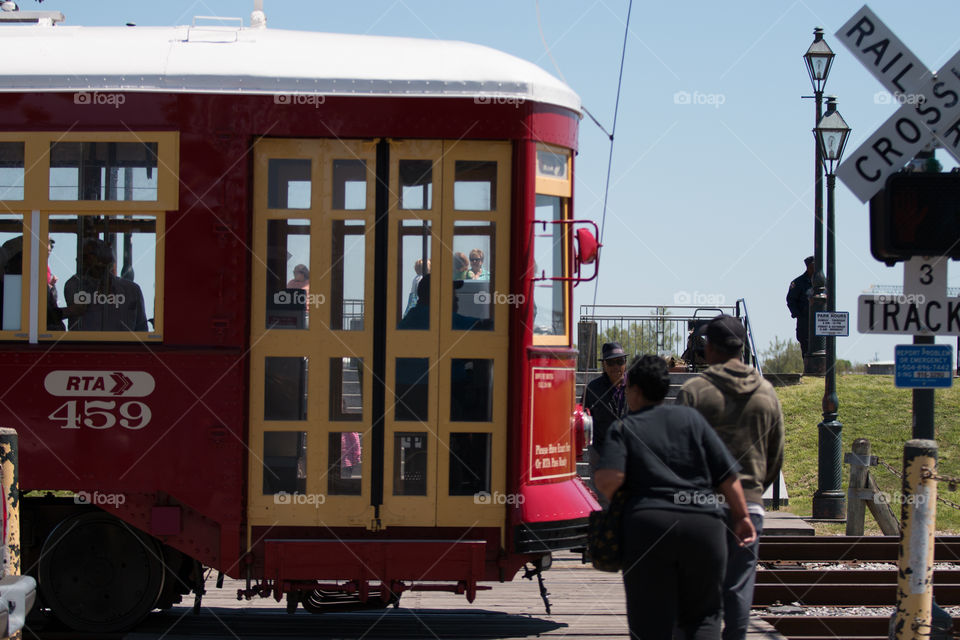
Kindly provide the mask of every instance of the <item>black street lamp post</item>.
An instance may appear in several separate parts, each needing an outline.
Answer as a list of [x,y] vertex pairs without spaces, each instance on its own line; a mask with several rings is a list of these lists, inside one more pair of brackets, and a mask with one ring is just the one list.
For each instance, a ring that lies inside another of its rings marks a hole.
[[[823,263],[823,166],[821,149],[818,143],[815,147],[814,260],[813,295],[810,301],[808,324],[808,352],[804,360],[804,373],[812,375],[824,375],[826,367],[825,362],[825,341],[823,337],[815,335],[815,312],[825,310],[826,300]],[[814,29],[814,40],[803,57],[809,74],[814,93],[815,111],[815,126],[819,125],[822,115],[821,106],[824,88],[835,55],[823,39],[823,29],[818,27]]]
[[[836,336],[826,336],[826,354],[825,388],[822,402],[823,420],[818,426],[818,488],[812,499],[812,516],[817,519],[844,519],[846,511],[845,497],[841,487],[841,437],[842,425],[838,419],[839,400],[836,390]],[[839,163],[851,130],[836,109],[836,98],[830,95],[827,99],[827,109],[814,131],[822,157],[827,176],[827,284],[827,311],[836,312],[836,257],[835,220],[835,168]]]

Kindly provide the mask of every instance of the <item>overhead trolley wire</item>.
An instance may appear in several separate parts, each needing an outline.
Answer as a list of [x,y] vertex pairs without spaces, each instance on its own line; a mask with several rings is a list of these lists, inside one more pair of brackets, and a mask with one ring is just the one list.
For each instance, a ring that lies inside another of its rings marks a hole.
[[[629,27],[632,10],[632,0],[629,0],[622,49],[612,128],[609,133],[586,107],[582,106],[583,110],[608,137],[610,141],[607,172],[606,176],[600,228],[600,236],[599,241],[601,246],[598,250],[598,260],[603,249],[602,244],[604,234],[613,157],[615,134],[621,92],[627,40],[629,33]],[[564,82],[567,82],[555,59],[545,38],[542,26],[539,4],[539,0],[536,0],[537,23],[540,35],[547,53],[553,63],[558,74]],[[599,273],[594,290],[593,304],[595,307],[599,283]]]

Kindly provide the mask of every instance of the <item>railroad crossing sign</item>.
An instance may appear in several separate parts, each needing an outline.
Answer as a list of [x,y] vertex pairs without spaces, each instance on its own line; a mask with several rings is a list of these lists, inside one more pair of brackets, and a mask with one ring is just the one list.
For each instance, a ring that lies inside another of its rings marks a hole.
[[915,257],[904,263],[904,288],[902,294],[872,294],[858,296],[858,331],[862,333],[874,333],[920,335],[960,335],[960,297],[947,297],[947,257]]
[[837,175],[862,202],[866,202],[884,186],[888,176],[899,170],[921,150],[936,141],[960,162],[960,50],[934,75],[919,60],[865,4],[835,35],[853,54],[894,96],[900,108],[837,168]]

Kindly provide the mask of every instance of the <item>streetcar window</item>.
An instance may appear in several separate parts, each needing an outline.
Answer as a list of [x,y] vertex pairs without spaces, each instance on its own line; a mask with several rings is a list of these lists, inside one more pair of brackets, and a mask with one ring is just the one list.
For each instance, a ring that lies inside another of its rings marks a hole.
[[23,291],[23,215],[2,213],[0,217],[0,272],[2,272],[2,281],[0,281],[0,299],[2,299],[2,331],[21,331]]
[[24,142],[0,142],[0,200],[18,201],[24,199]]
[[157,218],[148,214],[112,215],[50,214],[46,256],[47,272],[47,306],[46,329],[50,331],[131,331],[144,332],[156,329],[157,271]]
[[309,325],[309,315],[312,310],[318,310],[324,298],[310,293],[310,221],[306,219],[276,219],[267,221],[266,292],[266,314],[265,325],[267,329],[307,329]]
[[479,221],[455,221],[453,248],[453,263],[452,328],[456,330],[492,330],[494,325],[493,303],[507,303],[513,298],[498,295],[495,288],[492,267],[494,263],[495,223]]
[[493,377],[493,359],[465,359],[453,358],[451,362],[451,390],[450,421],[487,422],[492,421]]
[[329,412],[330,420],[349,421],[358,421],[362,419],[363,405],[362,397],[363,383],[363,358],[337,357],[330,359],[330,381]]
[[427,436],[425,432],[398,432],[394,434],[393,495],[427,495],[427,469],[428,465]]
[[327,493],[331,495],[361,495],[362,465],[361,432],[330,432],[328,438]]
[[311,159],[277,159],[269,159],[268,166],[268,182],[267,203],[268,209],[309,209],[311,205]]
[[449,495],[456,496],[468,496],[490,491],[491,461],[491,433],[450,433],[449,486]]
[[[263,495],[278,494],[304,494],[306,487],[306,457],[307,433],[302,431],[264,432],[263,479]],[[277,499],[276,504],[289,504],[289,502]]]
[[[422,276],[430,276],[432,267],[431,254],[432,245],[431,222],[426,220],[400,220],[398,227],[400,243],[396,268],[397,280],[397,311],[396,320],[398,329],[419,329],[426,330],[430,328],[430,296],[426,295],[424,299],[420,299],[419,290],[429,294],[429,279],[421,286]],[[419,304],[421,308],[415,310]]]
[[395,400],[394,405],[394,419],[398,421],[417,421],[424,422],[428,421],[429,415],[428,391],[429,387],[429,358],[396,358]]
[[493,161],[466,161],[458,160],[455,164],[454,203],[454,210],[491,211],[496,209],[497,163]]
[[334,220],[332,227],[331,277],[331,328],[335,330],[362,331],[364,327],[364,307],[366,260],[365,222],[361,220]]
[[564,267],[564,229],[562,224],[553,224],[549,222],[563,220],[564,199],[558,196],[552,196],[537,194],[536,199],[535,219],[546,223],[535,223],[534,254],[536,278],[543,278],[534,282],[534,302],[535,308],[534,333],[542,335],[566,335],[565,289],[563,281],[549,278],[565,276]]
[[400,196],[401,208],[405,210],[432,210],[432,186],[433,160],[399,160]]
[[158,197],[157,142],[50,142],[49,200],[155,201]]
[[367,172],[365,160],[351,159],[353,160],[333,160],[333,196],[332,209],[337,210],[365,210],[367,206],[366,202],[367,184]]
[[307,401],[308,361],[307,357],[265,357],[264,397],[264,420],[293,421],[302,421],[307,419]]

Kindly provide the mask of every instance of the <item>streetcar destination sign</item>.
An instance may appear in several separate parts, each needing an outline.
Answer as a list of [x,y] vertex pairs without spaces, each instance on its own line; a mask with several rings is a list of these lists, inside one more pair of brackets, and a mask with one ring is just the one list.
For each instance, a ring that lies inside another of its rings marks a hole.
[[835,34],[860,62],[892,92],[900,108],[837,168],[837,175],[862,202],[866,202],[884,186],[888,176],[899,170],[919,152],[936,140],[960,161],[960,50],[934,76],[919,60],[868,7],[864,6]]
[[929,299],[922,296],[891,296],[890,295],[861,295],[858,299],[858,329],[860,333],[960,335],[960,298]]

